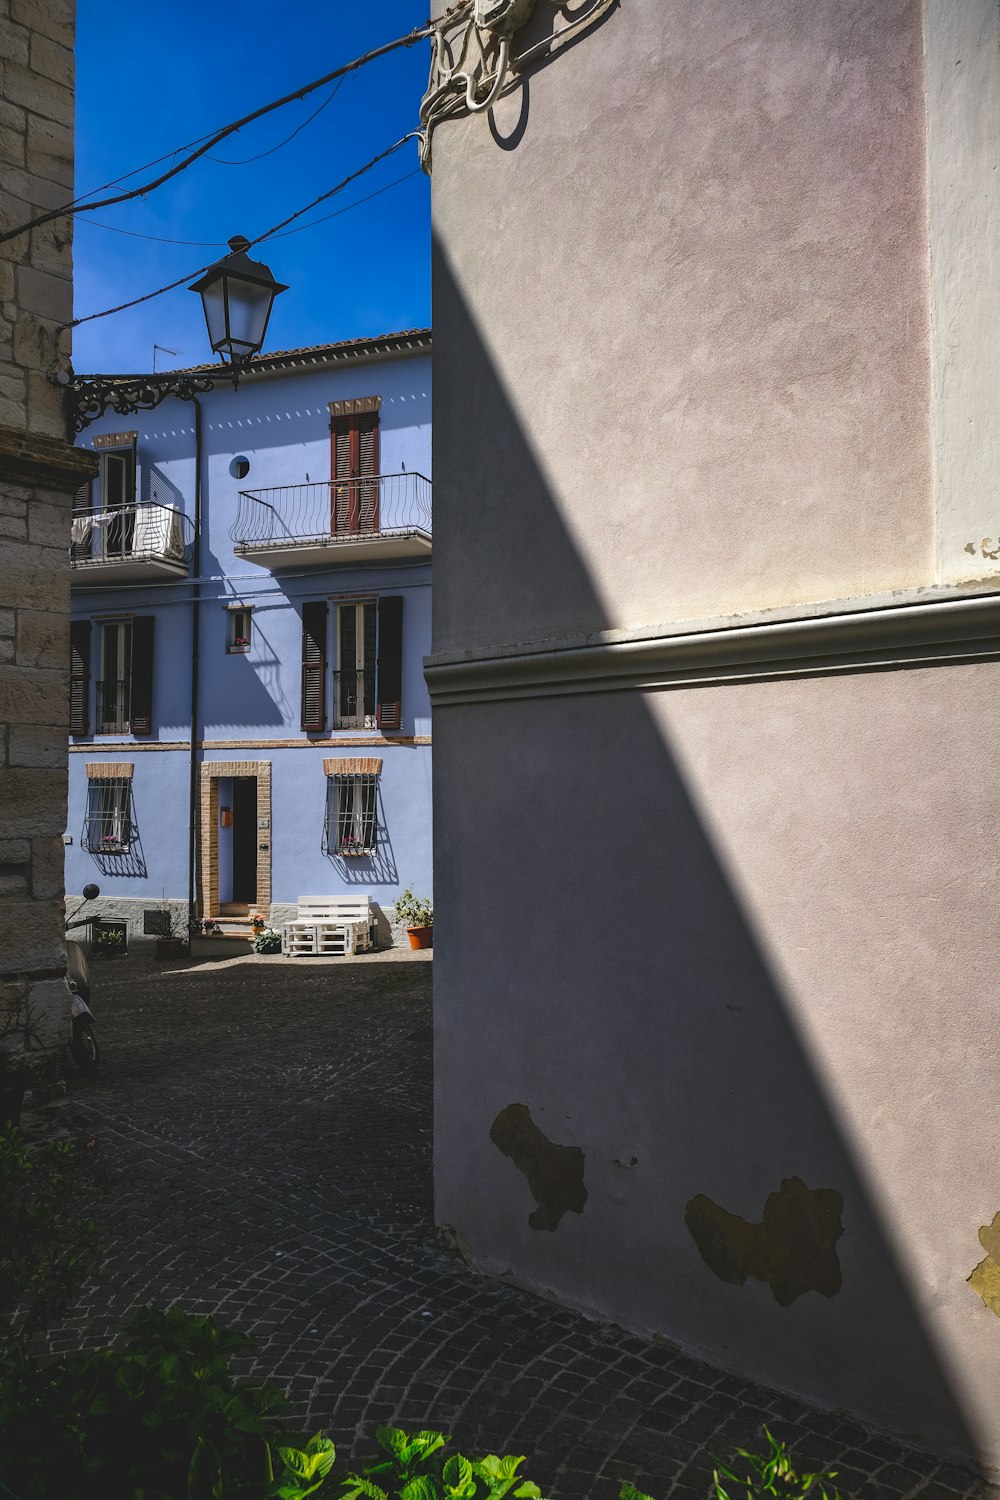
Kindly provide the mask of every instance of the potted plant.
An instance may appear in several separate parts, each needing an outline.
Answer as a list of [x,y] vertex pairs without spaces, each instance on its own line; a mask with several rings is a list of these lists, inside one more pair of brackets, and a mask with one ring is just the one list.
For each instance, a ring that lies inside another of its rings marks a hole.
[[264,914],[258,910],[254,910],[249,913],[248,920],[254,932],[255,936],[260,934],[264,929],[266,925],[266,920]]
[[415,897],[408,886],[395,904],[396,918],[406,927],[411,949],[432,948],[433,918],[432,903],[428,899]]
[[254,952],[262,954],[272,954],[281,952],[282,942],[281,932],[272,928],[262,928],[255,931],[255,935],[252,941]]
[[189,920],[186,914],[171,914],[169,918],[170,927],[168,932],[159,934],[156,943],[156,956],[158,960],[167,960],[181,958],[188,949]]

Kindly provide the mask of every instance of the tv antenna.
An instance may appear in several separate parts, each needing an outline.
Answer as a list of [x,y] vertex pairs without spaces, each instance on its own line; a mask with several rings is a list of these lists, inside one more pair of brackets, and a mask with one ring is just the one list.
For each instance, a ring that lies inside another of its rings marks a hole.
[[161,353],[165,353],[173,357],[178,357],[182,351],[176,351],[160,345],[154,342],[152,348],[152,373],[156,373],[156,356],[158,349]]

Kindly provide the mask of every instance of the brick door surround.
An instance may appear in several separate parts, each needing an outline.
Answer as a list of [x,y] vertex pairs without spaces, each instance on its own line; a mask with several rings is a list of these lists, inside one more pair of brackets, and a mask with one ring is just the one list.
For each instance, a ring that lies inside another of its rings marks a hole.
[[[273,830],[271,826],[271,762],[260,760],[203,762],[200,769],[199,903],[202,917],[219,915],[218,872],[219,843],[218,834],[219,807],[218,781],[227,778],[255,778],[257,787],[257,905],[267,916],[271,902],[271,850]],[[266,820],[266,827],[259,827],[261,820]]]

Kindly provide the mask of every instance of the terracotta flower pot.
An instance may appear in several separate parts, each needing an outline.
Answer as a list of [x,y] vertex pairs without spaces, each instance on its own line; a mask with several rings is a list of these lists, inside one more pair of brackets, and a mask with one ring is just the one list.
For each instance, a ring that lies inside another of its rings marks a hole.
[[433,944],[433,925],[426,925],[406,928],[411,948],[415,949],[432,948]]

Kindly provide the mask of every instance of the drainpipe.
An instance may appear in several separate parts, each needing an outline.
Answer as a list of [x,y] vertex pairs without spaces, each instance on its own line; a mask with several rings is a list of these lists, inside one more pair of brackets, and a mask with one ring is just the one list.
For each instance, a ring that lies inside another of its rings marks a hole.
[[201,592],[202,478],[202,405],[198,397],[192,397],[195,410],[195,462],[193,568],[191,689],[190,724],[188,886],[189,923],[197,917],[197,867],[200,802],[199,789],[199,767],[197,751],[198,730],[200,620]]

